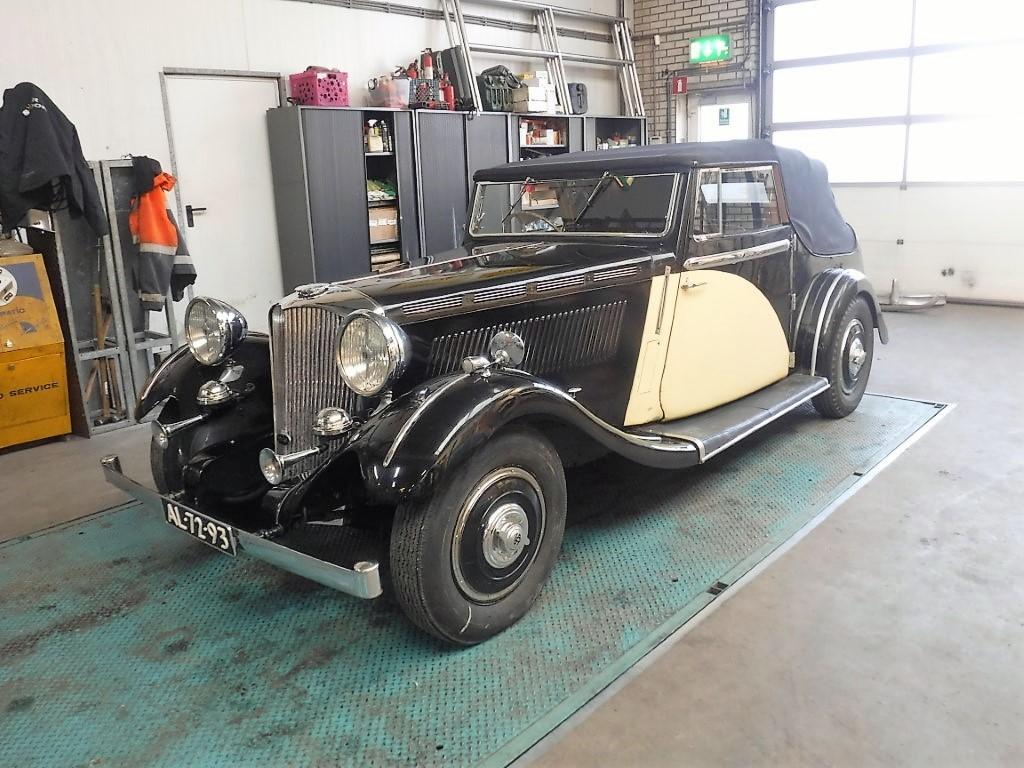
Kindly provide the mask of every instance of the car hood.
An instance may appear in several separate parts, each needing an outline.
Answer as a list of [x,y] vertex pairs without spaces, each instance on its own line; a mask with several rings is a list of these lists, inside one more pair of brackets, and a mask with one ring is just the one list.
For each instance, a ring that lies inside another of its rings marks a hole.
[[[389,312],[408,304],[485,288],[493,289],[526,281],[540,280],[578,272],[586,272],[616,265],[651,262],[654,256],[664,253],[665,248],[654,246],[638,246],[584,242],[553,243],[549,242],[516,242],[458,248],[435,255],[429,264],[385,274],[353,279],[340,284],[359,292]],[[650,275],[649,269],[645,268],[632,273],[638,280]]]

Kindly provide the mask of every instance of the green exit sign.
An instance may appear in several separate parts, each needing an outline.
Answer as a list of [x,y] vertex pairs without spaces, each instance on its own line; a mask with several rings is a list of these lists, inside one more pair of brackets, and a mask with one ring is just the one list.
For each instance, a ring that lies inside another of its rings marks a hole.
[[731,37],[727,34],[714,35],[696,38],[690,41],[690,62],[700,64],[722,62],[732,58]]

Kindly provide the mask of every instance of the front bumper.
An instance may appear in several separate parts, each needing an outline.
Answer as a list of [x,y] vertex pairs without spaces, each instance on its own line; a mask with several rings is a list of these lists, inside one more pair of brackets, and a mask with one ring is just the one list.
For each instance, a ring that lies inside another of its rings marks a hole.
[[[371,560],[358,560],[349,568],[311,555],[220,520],[201,510],[191,510],[231,528],[237,535],[238,549],[255,558],[262,560],[287,571],[351,595],[366,599],[374,598],[382,594],[381,582],[378,562]],[[124,474],[118,456],[112,455],[103,458],[101,462],[106,480],[136,498],[146,507],[160,514],[162,520],[164,504],[171,503],[182,509],[190,509],[178,500],[163,496],[156,491],[141,485]]]

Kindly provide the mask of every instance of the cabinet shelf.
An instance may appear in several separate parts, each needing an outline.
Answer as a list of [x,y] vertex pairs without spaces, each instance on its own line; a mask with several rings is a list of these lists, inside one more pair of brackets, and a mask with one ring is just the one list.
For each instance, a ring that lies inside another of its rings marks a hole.
[[380,152],[371,152],[367,151],[363,153],[367,157],[393,157],[395,153],[390,151]]
[[375,199],[368,199],[367,203],[370,208],[379,207],[391,204],[395,204],[399,201],[396,195],[395,197]]

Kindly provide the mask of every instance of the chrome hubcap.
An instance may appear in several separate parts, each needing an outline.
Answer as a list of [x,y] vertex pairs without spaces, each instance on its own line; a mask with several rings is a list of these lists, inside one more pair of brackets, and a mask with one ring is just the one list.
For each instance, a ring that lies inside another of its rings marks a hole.
[[488,564],[499,569],[507,567],[515,561],[529,543],[529,524],[524,509],[517,503],[508,503],[500,506],[491,512],[486,521],[483,539],[483,555]]
[[857,336],[853,341],[850,347],[848,365],[851,376],[856,379],[866,359],[866,351],[862,339]]

